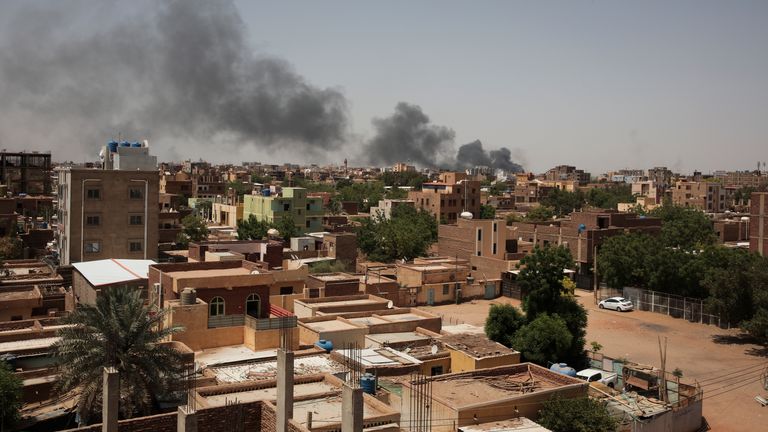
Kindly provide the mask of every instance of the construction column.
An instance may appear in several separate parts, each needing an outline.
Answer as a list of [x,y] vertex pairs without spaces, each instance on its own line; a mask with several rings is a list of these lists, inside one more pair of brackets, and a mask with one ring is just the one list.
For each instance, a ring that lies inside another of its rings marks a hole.
[[294,353],[286,350],[285,348],[280,348],[277,352],[277,421],[276,428],[277,432],[288,432],[288,424],[293,415],[294,377]]
[[362,432],[363,428],[363,392],[362,388],[354,388],[346,383],[342,385],[342,432]]
[[102,432],[118,432],[119,392],[119,372],[113,367],[105,367],[103,370],[103,395],[102,418]]

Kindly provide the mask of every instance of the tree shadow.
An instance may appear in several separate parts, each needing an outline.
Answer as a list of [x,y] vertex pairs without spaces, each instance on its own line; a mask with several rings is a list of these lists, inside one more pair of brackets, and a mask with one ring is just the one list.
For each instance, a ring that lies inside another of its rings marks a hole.
[[736,335],[713,335],[712,340],[714,343],[726,345],[756,345],[745,350],[745,354],[753,356],[758,356],[763,357],[768,356],[768,344],[763,340],[754,337],[745,333],[741,333]]

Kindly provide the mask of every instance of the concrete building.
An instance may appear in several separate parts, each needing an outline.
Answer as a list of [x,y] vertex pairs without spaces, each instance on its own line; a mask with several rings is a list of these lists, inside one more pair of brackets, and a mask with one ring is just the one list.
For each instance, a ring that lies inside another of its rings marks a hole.
[[726,207],[725,189],[718,182],[699,182],[683,180],[676,182],[672,189],[672,201],[675,205],[694,208],[709,213],[721,213],[725,211]]
[[112,141],[102,148],[100,155],[102,162],[102,168],[106,170],[141,171],[150,171],[157,170],[157,157],[149,154],[149,143],[145,139],[142,143],[136,142],[132,143],[127,141],[120,142]]
[[[76,262],[113,258],[138,259],[156,259],[158,254],[159,230],[159,178],[156,168],[156,157],[148,155],[148,148],[114,147],[110,144],[103,150],[105,169],[82,169],[66,167],[57,169],[58,179],[58,223],[56,234],[60,265],[67,265]],[[120,149],[130,149],[130,155],[121,159]],[[129,171],[118,168],[133,167]]]
[[768,193],[764,192],[756,192],[751,194],[751,202],[749,234],[750,250],[764,256],[768,255]]
[[412,200],[394,199],[385,199],[379,201],[377,206],[370,207],[370,213],[371,217],[381,217],[387,220],[391,219],[392,211],[399,206],[404,205],[414,207],[416,203]]
[[44,153],[33,152],[29,153],[25,152],[10,152],[2,151],[0,154],[0,184],[7,186],[7,190],[14,195],[22,193],[33,195],[49,195],[52,191],[51,166],[51,156],[50,152]]
[[273,223],[285,218],[292,218],[297,230],[301,233],[322,231],[322,219],[324,211],[321,197],[308,197],[306,189],[298,187],[287,187],[276,193],[271,192],[255,193],[244,196],[243,207],[243,218],[248,219],[252,214],[259,220]]
[[434,215],[438,222],[455,223],[462,212],[466,211],[471,213],[478,218],[481,204],[480,181],[469,180],[466,174],[462,173],[447,172],[440,174],[439,182],[423,183],[421,191],[409,191],[408,200],[413,201],[416,208],[424,210]]
[[[406,380],[402,386],[402,408],[401,413],[403,430],[454,431],[461,427],[482,423],[524,417],[536,420],[544,402],[555,396],[566,398],[586,397],[589,384],[581,380],[557,373],[531,363],[523,363],[515,365],[428,377],[425,384]],[[414,393],[426,389],[426,385],[431,386],[431,392],[426,399],[416,397]],[[413,399],[418,400],[417,406],[407,403]]]
[[451,362],[450,372],[456,373],[516,364],[520,363],[520,353],[501,344],[490,340],[485,335],[467,334],[458,334],[454,335],[443,336],[439,341],[449,350]]
[[73,264],[73,293],[78,304],[86,304],[95,305],[97,297],[105,290],[115,287],[128,287],[140,291],[146,299],[148,288],[148,269],[150,265],[157,264],[151,260],[107,259],[102,260],[77,263]]
[[328,273],[312,274],[307,277],[306,282],[305,298],[320,298],[340,296],[352,296],[360,293],[359,286],[359,278],[350,274],[338,273]]
[[582,170],[575,168],[577,167],[566,165],[559,165],[548,170],[545,174],[545,179],[549,181],[573,181],[583,186],[590,182],[591,178],[591,174]]
[[416,167],[413,165],[409,165],[405,163],[401,162],[399,162],[394,165],[393,164],[392,171],[395,172],[416,172]]
[[484,220],[476,219],[468,220],[460,218],[455,225],[440,225],[438,229],[438,254],[447,257],[457,257],[470,262],[473,278],[478,279],[499,279],[503,273],[514,268],[524,254],[517,253],[517,238],[508,238],[509,234],[504,220]]
[[648,180],[654,182],[657,186],[663,190],[665,190],[672,186],[672,181],[673,175],[672,171],[665,167],[655,167],[648,170],[647,173]]
[[212,221],[216,224],[236,228],[238,221],[243,220],[244,208],[243,204],[238,198],[237,194],[231,189],[228,192],[227,196],[218,196],[214,198],[211,211]]

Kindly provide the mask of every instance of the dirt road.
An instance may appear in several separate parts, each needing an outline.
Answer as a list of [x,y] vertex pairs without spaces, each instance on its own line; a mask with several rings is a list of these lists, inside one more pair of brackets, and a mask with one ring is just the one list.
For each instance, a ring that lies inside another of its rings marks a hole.
[[[622,313],[598,309],[589,293],[577,293],[579,300],[589,311],[589,322],[587,332],[587,342],[596,341],[603,345],[603,352],[610,357],[624,357],[633,362],[660,365],[657,336],[668,337],[667,367],[670,371],[679,368],[683,371],[683,381],[700,383],[704,391],[704,415],[713,431],[749,431],[768,430],[768,407],[762,407],[753,399],[757,395],[768,396],[768,390],[763,390],[761,377],[768,365],[768,347],[755,344],[742,338],[738,330],[723,330],[716,327],[693,323],[659,314],[637,311]],[[460,322],[482,326],[491,303],[506,303],[520,306],[518,301],[505,298],[492,300],[480,300],[460,305],[446,305],[422,308],[425,310],[443,315],[445,323]]]

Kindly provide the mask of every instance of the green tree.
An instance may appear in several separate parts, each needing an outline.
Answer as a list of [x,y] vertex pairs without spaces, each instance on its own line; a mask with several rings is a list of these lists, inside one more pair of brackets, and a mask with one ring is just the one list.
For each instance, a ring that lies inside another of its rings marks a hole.
[[505,304],[492,304],[485,322],[485,333],[488,338],[509,347],[513,346],[514,337],[518,330],[526,324],[526,318],[519,309],[511,305]]
[[589,398],[562,398],[557,396],[544,403],[537,421],[540,425],[555,432],[615,432],[618,426],[618,422],[612,416],[603,402]]
[[422,210],[417,210],[410,206],[397,206],[392,211],[391,218],[388,220],[379,215],[363,220],[357,230],[359,247],[371,260],[389,262],[398,259],[409,259],[426,255],[429,246],[437,240],[437,224],[434,216]]
[[505,182],[498,181],[498,182],[492,184],[489,189],[489,195],[494,196],[503,196],[509,189],[509,184]]
[[690,250],[702,248],[715,242],[715,235],[712,222],[704,213],[698,210],[691,208],[673,205],[667,202],[665,204],[653,210],[649,214],[662,220],[661,239],[664,246]]
[[554,209],[546,206],[540,205],[530,209],[526,214],[525,220],[531,222],[544,222],[551,221],[555,215]]
[[103,291],[97,298],[95,305],[82,304],[62,322],[69,325],[57,331],[60,338],[52,347],[52,355],[57,364],[60,377],[56,387],[60,392],[79,391],[77,411],[86,422],[101,404],[103,367],[114,366],[119,373],[120,387],[120,410],[123,417],[150,414],[159,407],[158,401],[170,396],[173,383],[177,383],[182,376],[184,365],[181,353],[167,344],[160,343],[181,329],[177,327],[163,327],[166,310],[146,305],[140,291],[124,287],[115,287]]
[[561,246],[550,246],[542,247],[536,246],[533,252],[522,259],[520,263],[521,269],[517,279],[518,284],[526,294],[523,303],[523,309],[527,314],[529,321],[535,319],[540,312],[550,312],[554,311],[566,292],[562,284],[562,280],[565,269],[573,267],[573,261],[569,250]]
[[269,223],[265,221],[258,220],[254,214],[250,214],[248,219],[239,220],[237,223],[237,229],[238,239],[243,240],[260,240],[267,236],[267,232],[271,227]]
[[300,229],[296,225],[293,216],[285,216],[274,222],[271,226],[279,231],[280,237],[287,241],[294,237],[298,236],[300,233]]
[[368,213],[371,206],[377,205],[379,201],[385,196],[386,191],[382,182],[376,181],[375,182],[353,183],[339,188],[337,183],[338,194],[341,201],[349,201],[356,202],[360,211]]
[[597,263],[599,276],[607,285],[614,288],[633,287],[645,287],[648,283],[648,276],[645,265],[646,257],[660,249],[661,245],[654,237],[640,233],[631,233],[608,238],[599,249]]
[[422,184],[428,179],[420,173],[413,171],[407,172],[393,172],[389,171],[382,174],[381,181],[387,186],[408,186],[416,188],[421,188]]
[[521,353],[524,359],[546,367],[548,363],[561,362],[567,355],[572,344],[573,338],[564,320],[558,316],[543,313],[516,332],[512,346]]
[[634,197],[631,192],[631,185],[622,183],[623,184],[613,184],[605,188],[591,188],[586,195],[586,204],[587,204],[593,207],[607,209],[617,209],[619,203],[627,203],[634,202]]
[[322,261],[309,267],[309,274],[330,273],[341,272],[345,272],[349,270],[345,264],[341,261]]
[[575,210],[581,209],[585,201],[584,195],[579,189],[575,192],[571,192],[560,189],[552,189],[546,196],[542,197],[540,201],[541,205],[552,208],[555,214],[559,217],[565,216],[571,213]]
[[254,186],[246,184],[241,181],[232,181],[227,183],[227,189],[233,189],[239,198],[242,198],[246,194],[250,194]]
[[182,219],[182,230],[179,237],[182,241],[180,243],[185,244],[191,242],[199,242],[207,239],[209,231],[205,222],[202,218],[194,214],[190,214]]
[[526,219],[525,218],[515,213],[511,213],[506,216],[506,226],[510,226],[514,223],[518,222],[522,222]]
[[0,430],[4,430],[13,426],[19,420],[19,414],[22,404],[22,380],[14,374],[9,365],[0,357],[0,402]]
[[495,219],[496,209],[494,206],[490,205],[481,205],[479,215],[479,219]]

